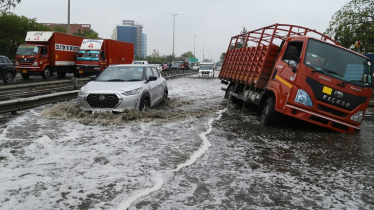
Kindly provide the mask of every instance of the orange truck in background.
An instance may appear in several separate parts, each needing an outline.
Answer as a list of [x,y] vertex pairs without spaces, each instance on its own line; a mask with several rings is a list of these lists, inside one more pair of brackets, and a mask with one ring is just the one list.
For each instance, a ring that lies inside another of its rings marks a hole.
[[236,35],[231,38],[219,76],[222,83],[229,86],[221,89],[225,91],[225,97],[235,102],[242,100],[244,106],[248,103],[255,105],[261,114],[261,122],[265,125],[274,125],[280,115],[289,116],[340,132],[351,132],[359,130],[372,93],[373,83],[373,74],[370,59],[360,54],[347,49],[341,46],[329,37],[317,31],[300,26],[284,24],[275,24]]
[[47,31],[29,31],[26,36],[26,44],[23,44],[18,47],[15,58],[16,62],[15,63],[16,70],[24,79],[28,79],[32,75],[41,75],[44,79],[48,79],[56,71],[59,77],[64,77],[68,73],[74,73],[75,69],[75,57],[78,52],[84,37],[75,36],[57,32]]
[[76,63],[76,67],[75,76],[84,76],[97,75],[101,73],[107,66],[114,64],[131,64],[134,58],[134,44],[125,42],[108,39],[84,39],[81,44]]

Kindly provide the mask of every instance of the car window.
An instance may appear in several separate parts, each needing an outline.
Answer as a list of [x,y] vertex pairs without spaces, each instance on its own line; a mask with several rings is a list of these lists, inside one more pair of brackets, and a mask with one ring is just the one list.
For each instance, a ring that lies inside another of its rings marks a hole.
[[160,77],[159,72],[156,68],[152,68],[154,76],[155,75],[158,79]]
[[149,67],[147,67],[146,70],[146,78],[149,79],[149,76],[154,75],[151,68]]
[[0,63],[4,63],[6,62],[2,59],[4,58],[0,58]]

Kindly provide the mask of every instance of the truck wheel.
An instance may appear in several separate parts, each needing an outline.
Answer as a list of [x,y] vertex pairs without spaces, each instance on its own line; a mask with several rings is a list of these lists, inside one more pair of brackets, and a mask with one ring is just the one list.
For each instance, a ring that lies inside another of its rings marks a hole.
[[62,78],[65,77],[66,73],[67,72],[57,72],[58,76],[58,77]]
[[266,126],[274,125],[277,119],[277,113],[275,110],[275,101],[274,97],[269,97],[265,103],[261,113],[261,123]]
[[5,83],[12,83],[14,79],[14,76],[12,72],[6,72],[4,76],[3,81]]
[[21,73],[22,78],[27,79],[30,77],[30,74],[25,73]]
[[74,74],[75,77],[81,77],[81,76],[78,71],[75,71]]
[[229,95],[229,92],[234,92],[235,86],[236,85],[230,85],[228,89],[226,91],[224,98],[229,99],[232,103],[236,103],[237,101],[237,99],[231,95]]
[[47,66],[44,70],[42,75],[43,79],[49,79],[49,78],[51,75],[51,69],[48,67]]
[[147,97],[144,97],[141,102],[140,105],[140,111],[147,111],[150,107],[149,101]]

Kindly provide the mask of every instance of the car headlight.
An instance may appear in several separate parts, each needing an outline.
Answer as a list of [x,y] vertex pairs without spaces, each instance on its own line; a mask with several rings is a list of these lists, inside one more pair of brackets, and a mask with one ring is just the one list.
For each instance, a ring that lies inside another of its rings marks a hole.
[[294,101],[301,104],[311,107],[313,106],[313,104],[309,95],[308,94],[308,93],[301,89],[299,89],[296,96]]
[[78,93],[80,95],[85,95],[86,94],[84,90],[82,89],[84,88],[81,88]]
[[130,91],[123,92],[122,94],[126,96],[135,95],[139,94],[139,93],[141,89],[142,88],[137,88],[139,89],[135,89]]
[[38,62],[35,62],[31,65],[34,66],[38,66]]
[[352,121],[361,122],[363,118],[364,115],[364,111],[359,111],[352,116],[350,118]]

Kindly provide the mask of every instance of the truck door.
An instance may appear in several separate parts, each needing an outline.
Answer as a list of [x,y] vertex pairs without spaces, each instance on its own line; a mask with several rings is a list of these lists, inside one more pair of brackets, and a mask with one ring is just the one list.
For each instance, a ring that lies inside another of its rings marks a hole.
[[276,106],[283,109],[289,95],[292,87],[296,78],[299,67],[300,57],[302,53],[303,45],[303,41],[292,41],[288,43],[288,44],[284,54],[281,59],[278,59],[276,66],[277,73],[274,78],[279,81],[281,85],[280,88],[279,99]]

